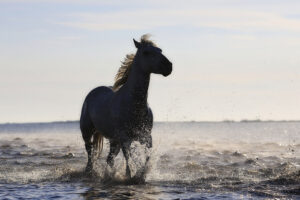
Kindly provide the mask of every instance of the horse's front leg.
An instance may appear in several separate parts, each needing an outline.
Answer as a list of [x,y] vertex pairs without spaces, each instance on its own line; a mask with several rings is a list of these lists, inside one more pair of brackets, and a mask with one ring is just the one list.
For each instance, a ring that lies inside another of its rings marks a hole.
[[114,164],[114,160],[116,156],[117,156],[119,152],[121,147],[119,143],[115,141],[110,141],[110,151],[107,158],[107,164],[112,168]]
[[126,176],[129,178],[131,178],[131,172],[129,166],[129,159],[131,155],[130,148],[131,142],[128,141],[128,142],[123,143],[122,148],[123,153],[126,160]]
[[148,161],[149,161],[151,152],[152,144],[152,137],[153,136],[149,135],[146,140],[146,150],[145,148],[146,160],[145,165],[147,165]]

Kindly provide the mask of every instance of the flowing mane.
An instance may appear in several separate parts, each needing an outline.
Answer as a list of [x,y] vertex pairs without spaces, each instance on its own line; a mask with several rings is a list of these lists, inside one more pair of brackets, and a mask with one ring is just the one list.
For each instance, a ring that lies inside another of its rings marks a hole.
[[[125,58],[121,63],[121,67],[119,69],[115,77],[115,82],[112,89],[115,91],[119,90],[126,82],[129,76],[130,71],[135,57],[135,54],[127,54]],[[145,46],[152,46],[156,47],[156,44],[148,38],[151,36],[148,34],[146,34],[141,37],[141,41],[140,43]]]

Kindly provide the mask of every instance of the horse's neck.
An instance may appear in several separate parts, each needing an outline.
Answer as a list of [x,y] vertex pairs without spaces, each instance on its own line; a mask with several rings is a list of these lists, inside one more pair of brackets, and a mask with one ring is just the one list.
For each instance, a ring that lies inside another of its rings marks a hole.
[[136,105],[141,106],[146,106],[147,104],[148,91],[150,79],[150,73],[146,73],[142,71],[142,70],[138,64],[138,62],[134,62],[127,81],[126,84],[126,89],[129,94],[129,98],[131,98],[131,102]]

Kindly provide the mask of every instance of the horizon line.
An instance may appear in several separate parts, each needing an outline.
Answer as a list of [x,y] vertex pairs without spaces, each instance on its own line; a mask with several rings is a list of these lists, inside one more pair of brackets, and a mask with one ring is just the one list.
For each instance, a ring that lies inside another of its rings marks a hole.
[[[300,122],[300,119],[294,120],[288,120],[290,119],[284,120],[275,120],[269,119],[265,120],[259,119],[248,119],[234,120],[230,120],[226,119],[224,120],[193,120],[169,121],[154,121],[154,123],[223,123],[240,123],[259,122]],[[13,124],[42,124],[61,123],[76,123],[80,121],[78,120],[56,120],[58,121],[54,121],[32,122],[0,122],[0,125]]]

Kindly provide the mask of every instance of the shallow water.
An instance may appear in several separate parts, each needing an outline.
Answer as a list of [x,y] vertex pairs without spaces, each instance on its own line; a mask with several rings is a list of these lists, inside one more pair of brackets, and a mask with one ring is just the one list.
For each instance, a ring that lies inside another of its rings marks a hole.
[[[125,161],[121,152],[116,159],[115,169],[111,170],[106,167],[105,161],[108,149],[107,143],[105,143],[104,150],[96,164],[95,173],[91,176],[87,175],[84,170],[87,159],[77,122],[68,122],[64,123],[26,124],[8,124],[0,125],[0,199],[7,198],[50,199],[54,198],[73,199],[183,199],[257,199],[280,198],[295,199],[300,198],[300,122],[218,123],[191,122],[179,123],[155,123],[153,134],[153,148],[145,182],[139,184],[125,178]],[[135,142],[132,146],[133,158],[131,162],[132,172],[134,173],[143,167],[144,159],[143,151],[144,147]]]

